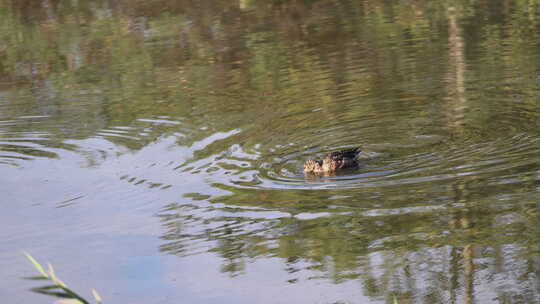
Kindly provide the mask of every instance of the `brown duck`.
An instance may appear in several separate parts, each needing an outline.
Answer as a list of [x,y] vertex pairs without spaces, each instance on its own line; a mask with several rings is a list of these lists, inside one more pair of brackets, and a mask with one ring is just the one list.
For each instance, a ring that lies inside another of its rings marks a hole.
[[305,162],[304,167],[304,172],[309,173],[327,173],[334,172],[340,169],[356,167],[358,166],[358,156],[361,152],[359,148],[337,151],[328,154],[321,160],[316,160],[310,159]]

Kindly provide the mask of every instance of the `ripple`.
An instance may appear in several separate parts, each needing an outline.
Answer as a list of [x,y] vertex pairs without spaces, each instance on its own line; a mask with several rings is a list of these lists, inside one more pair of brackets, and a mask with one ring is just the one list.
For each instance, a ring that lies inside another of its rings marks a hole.
[[[302,164],[308,158],[321,157],[330,151],[351,148],[350,146],[314,147],[301,150],[301,144],[278,144],[264,151],[262,144],[247,148],[237,144],[231,145],[226,151],[208,156],[203,159],[188,161],[184,171],[193,174],[203,174],[208,177],[209,183],[227,185],[239,188],[266,189],[302,189],[306,190],[329,189],[345,189],[396,186],[411,184],[433,183],[440,181],[458,180],[465,177],[486,179],[493,183],[516,183],[523,182],[523,178],[532,174],[531,167],[538,167],[540,151],[540,139],[523,133],[509,138],[466,145],[462,142],[453,142],[449,139],[437,137],[435,142],[432,136],[420,136],[413,139],[418,141],[417,145],[413,144],[394,147],[388,151],[371,151],[368,144],[359,168],[340,171],[333,174],[322,175],[302,174]],[[418,143],[424,140],[431,141],[425,145]]]
[[65,150],[70,151],[74,151],[76,146],[55,140],[53,135],[44,131],[29,131],[24,129],[30,124],[42,124],[44,116],[22,116],[15,119],[0,121],[0,163],[15,166],[20,166],[26,162],[39,158],[58,158],[60,153]]

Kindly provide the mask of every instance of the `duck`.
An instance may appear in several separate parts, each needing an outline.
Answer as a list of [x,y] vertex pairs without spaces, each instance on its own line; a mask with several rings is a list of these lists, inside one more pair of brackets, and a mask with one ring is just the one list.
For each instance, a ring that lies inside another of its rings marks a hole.
[[361,152],[360,148],[353,148],[355,149],[350,149],[332,152],[328,154],[321,160],[308,159],[304,164],[304,173],[331,173],[341,169],[357,167],[358,165],[358,157]]

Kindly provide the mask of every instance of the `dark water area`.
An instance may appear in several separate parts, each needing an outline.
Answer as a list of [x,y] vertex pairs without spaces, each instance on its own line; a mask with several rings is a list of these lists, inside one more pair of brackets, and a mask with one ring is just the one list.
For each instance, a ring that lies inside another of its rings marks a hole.
[[[90,299],[90,288],[96,288],[107,303],[393,303],[394,296],[400,303],[540,303],[540,1],[209,1],[140,1],[0,0],[0,270],[0,293],[5,303],[51,303],[55,299],[29,290],[39,283],[22,279],[36,274],[20,252],[27,251],[42,261],[51,261],[61,279]],[[306,175],[301,171],[304,160],[354,146],[366,151],[359,168],[326,175]]]

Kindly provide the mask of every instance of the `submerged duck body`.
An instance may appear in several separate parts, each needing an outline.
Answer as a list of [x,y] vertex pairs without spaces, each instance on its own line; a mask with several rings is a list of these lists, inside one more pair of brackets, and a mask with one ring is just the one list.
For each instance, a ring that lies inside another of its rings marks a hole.
[[358,167],[358,156],[361,152],[359,148],[337,151],[328,154],[321,160],[316,160],[310,159],[305,162],[304,167],[304,172],[309,173],[325,173],[334,172],[340,169]]

